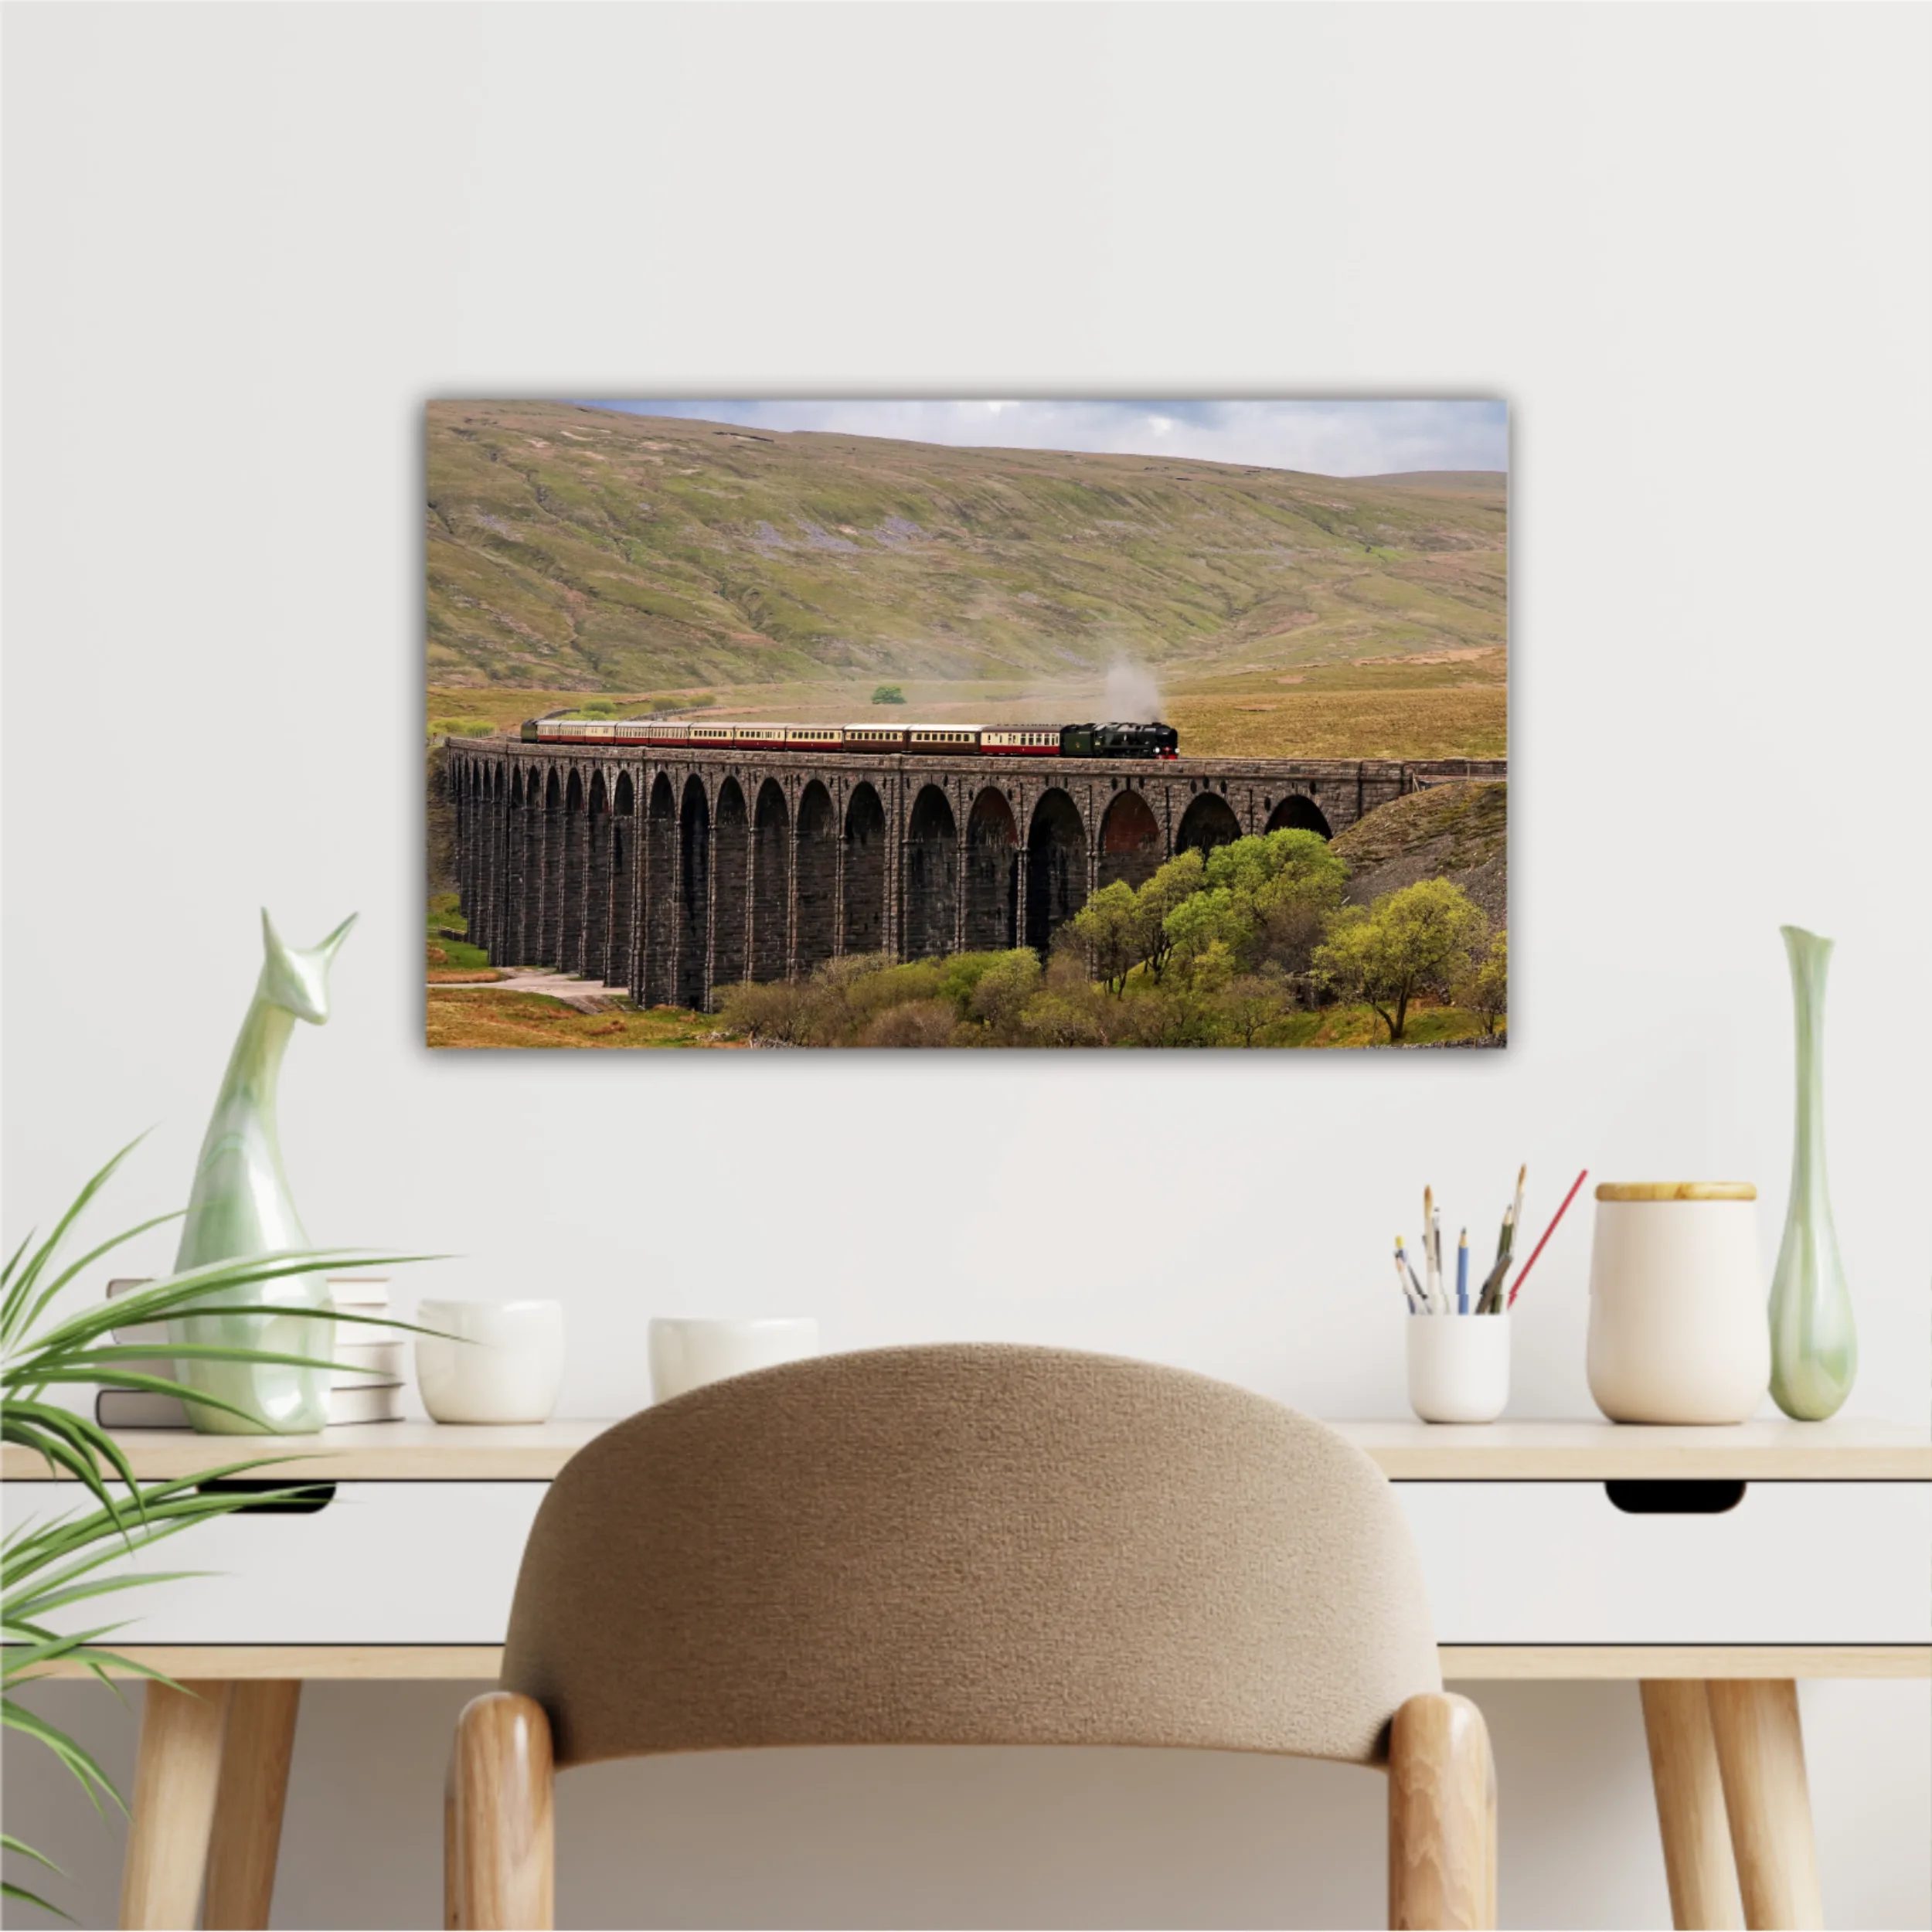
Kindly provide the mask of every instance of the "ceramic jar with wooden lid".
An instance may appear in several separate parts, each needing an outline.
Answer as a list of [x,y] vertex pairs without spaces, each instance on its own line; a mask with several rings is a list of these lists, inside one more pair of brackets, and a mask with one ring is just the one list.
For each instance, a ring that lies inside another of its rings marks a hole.
[[1754,1412],[1768,1389],[1770,1367],[1769,1325],[1757,1252],[1756,1189],[1747,1182],[1605,1183],[1598,1186],[1590,1278],[1587,1376],[1594,1400],[1614,1422],[1719,1425],[1743,1421]]

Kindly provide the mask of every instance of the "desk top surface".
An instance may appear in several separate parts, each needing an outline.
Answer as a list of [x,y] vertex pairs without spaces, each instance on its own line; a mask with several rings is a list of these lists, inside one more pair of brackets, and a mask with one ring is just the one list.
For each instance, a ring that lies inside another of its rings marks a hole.
[[[1470,1427],[1430,1425],[1412,1420],[1340,1420],[1330,1424],[1366,1451],[1389,1478],[1415,1481],[1671,1479],[1932,1481],[1932,1430],[1853,1417],[1804,1424],[1780,1418],[1716,1427],[1628,1426],[1592,1420],[1512,1421]],[[558,1420],[537,1426],[481,1427],[409,1421],[332,1427],[317,1437],[209,1437],[181,1430],[121,1432],[117,1437],[139,1478],[155,1481],[192,1475],[213,1464],[255,1456],[278,1458],[274,1475],[312,1479],[422,1481],[543,1481],[553,1478],[573,1453],[612,1424],[605,1420]],[[6,1446],[0,1471],[9,1481],[46,1479],[49,1469],[30,1450]]]

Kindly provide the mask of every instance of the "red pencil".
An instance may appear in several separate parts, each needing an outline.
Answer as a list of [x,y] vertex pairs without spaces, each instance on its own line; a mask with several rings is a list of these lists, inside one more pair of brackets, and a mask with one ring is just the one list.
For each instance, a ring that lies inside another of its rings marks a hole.
[[1526,1261],[1510,1290],[1505,1308],[1512,1306],[1525,1280],[1587,1177],[1587,1169],[1580,1172],[1552,1220]]

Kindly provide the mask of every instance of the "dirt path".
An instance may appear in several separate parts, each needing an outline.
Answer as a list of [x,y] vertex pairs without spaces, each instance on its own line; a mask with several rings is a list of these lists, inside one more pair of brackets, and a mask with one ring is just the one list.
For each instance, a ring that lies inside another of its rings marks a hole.
[[429,990],[533,993],[551,998],[586,1012],[599,1011],[628,996],[628,989],[570,976],[546,969],[509,969],[499,978],[467,983],[430,982]]

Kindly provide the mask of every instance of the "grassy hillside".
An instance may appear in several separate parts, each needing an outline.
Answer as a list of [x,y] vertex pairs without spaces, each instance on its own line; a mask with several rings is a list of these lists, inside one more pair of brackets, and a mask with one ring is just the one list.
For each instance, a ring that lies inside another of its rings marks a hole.
[[1147,665],[1169,688],[1395,661],[1470,672],[1494,692],[1494,735],[1499,734],[1505,579],[1503,480],[1475,474],[1345,480],[1255,468],[1127,456],[959,448],[821,434],[788,434],[557,403],[434,403],[427,420],[428,668],[437,705],[459,708],[465,689],[648,692],[828,687],[844,707],[876,677],[940,681],[990,717],[1004,692],[1022,716],[1043,685],[1085,684],[1124,657]]
[[1366,905],[1383,894],[1425,878],[1445,877],[1463,888],[1498,928],[1507,923],[1507,784],[1498,781],[1447,783],[1404,796],[1373,811],[1335,838],[1333,849],[1348,860],[1352,870],[1345,894],[1351,902]]

